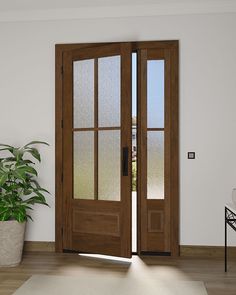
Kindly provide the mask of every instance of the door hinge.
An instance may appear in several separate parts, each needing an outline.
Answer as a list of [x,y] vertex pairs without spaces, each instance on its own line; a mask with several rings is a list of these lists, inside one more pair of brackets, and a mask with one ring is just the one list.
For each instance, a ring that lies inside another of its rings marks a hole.
[[61,128],[63,128],[64,124],[63,120],[61,120]]
[[64,71],[64,69],[62,65],[61,67],[61,75],[63,75]]
[[61,175],[61,182],[63,182],[63,172]]
[[63,226],[61,229],[61,234],[63,239]]

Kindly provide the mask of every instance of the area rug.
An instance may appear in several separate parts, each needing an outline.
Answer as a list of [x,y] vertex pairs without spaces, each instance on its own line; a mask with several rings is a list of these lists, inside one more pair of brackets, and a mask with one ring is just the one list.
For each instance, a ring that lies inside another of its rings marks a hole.
[[126,278],[116,278],[108,276],[104,276],[103,278],[90,276],[86,278],[82,277],[59,276],[43,275],[33,275],[30,279],[23,284],[13,295],[119,295],[185,295],[208,295],[203,282],[197,281],[172,281],[168,283],[159,282],[144,279],[142,280],[130,277]]

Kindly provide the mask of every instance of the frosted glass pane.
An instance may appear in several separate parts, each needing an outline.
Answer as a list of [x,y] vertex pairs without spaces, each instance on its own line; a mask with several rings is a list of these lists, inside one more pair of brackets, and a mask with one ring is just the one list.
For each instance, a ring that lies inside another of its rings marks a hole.
[[164,128],[164,60],[149,60],[147,63],[147,108],[148,128]]
[[74,199],[94,199],[94,131],[83,132],[85,131],[79,132],[74,133]]
[[111,57],[99,58],[98,61],[98,113],[99,127],[105,127],[120,126],[120,90],[121,86],[120,77],[120,56],[113,56]]
[[149,131],[147,134],[147,199],[164,199],[164,132],[160,131]]
[[94,127],[94,58],[89,60],[85,60],[77,61],[73,63],[73,67],[74,101],[74,128],[83,128]]
[[98,138],[99,142],[98,147],[98,199],[101,200],[120,201],[120,168],[121,170],[120,163],[121,159],[120,158],[120,130],[114,130],[112,131],[99,131]]

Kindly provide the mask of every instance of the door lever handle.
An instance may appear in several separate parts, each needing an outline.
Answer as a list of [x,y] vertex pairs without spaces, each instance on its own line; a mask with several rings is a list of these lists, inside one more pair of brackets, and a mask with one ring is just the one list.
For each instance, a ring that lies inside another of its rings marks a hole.
[[128,166],[129,155],[129,151],[128,147],[123,147],[123,153],[122,162],[122,166],[123,176],[128,176],[128,169],[129,171]]

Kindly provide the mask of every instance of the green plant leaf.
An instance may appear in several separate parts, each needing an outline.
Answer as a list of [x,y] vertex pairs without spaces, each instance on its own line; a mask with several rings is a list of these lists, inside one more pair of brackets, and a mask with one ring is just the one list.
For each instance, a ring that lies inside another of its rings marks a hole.
[[0,213],[0,220],[3,221],[8,221],[10,219],[11,215],[11,211],[9,210],[5,210],[5,211]]
[[39,187],[38,190],[41,191],[45,192],[49,194],[51,193],[47,190],[43,188]]
[[38,175],[36,170],[32,167],[28,166],[23,166],[25,167],[20,167],[16,170],[19,171],[21,173],[28,173],[32,174],[36,176]]
[[37,180],[37,171],[34,166],[34,162],[27,158],[27,154],[31,154],[34,158],[40,162],[41,160],[39,151],[30,145],[43,143],[47,145],[49,144],[42,142],[34,141],[21,148],[15,147],[8,145],[0,145],[0,149],[9,151],[13,156],[1,157],[0,160],[0,220],[16,220],[19,222],[23,222],[28,219],[32,218],[28,215],[28,211],[33,209],[31,205],[40,204],[48,206],[44,193],[50,194],[47,190],[41,187]]
[[6,151],[7,150],[11,152],[13,151],[13,148],[4,148],[0,149],[0,151]]
[[13,149],[15,147],[5,144],[1,144],[0,142],[0,146],[12,148]]
[[4,185],[8,178],[8,174],[7,173],[5,174],[0,174],[0,187]]
[[29,153],[36,159],[40,162],[41,162],[41,158],[39,153],[37,149],[35,148],[28,148],[30,149],[25,150]]
[[33,141],[29,143],[24,146],[25,148],[31,145],[38,144],[43,144],[48,146],[50,145],[46,142],[40,141]]
[[27,215],[27,219],[28,217],[32,222],[33,220],[31,216],[27,214],[26,217]]

